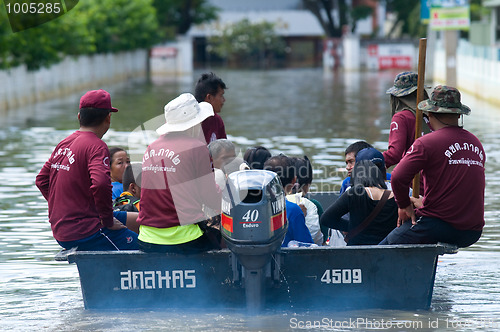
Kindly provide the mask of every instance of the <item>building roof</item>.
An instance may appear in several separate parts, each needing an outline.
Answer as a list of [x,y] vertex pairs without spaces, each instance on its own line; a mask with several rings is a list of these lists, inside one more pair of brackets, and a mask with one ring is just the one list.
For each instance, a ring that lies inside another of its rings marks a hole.
[[302,0],[208,0],[208,3],[225,11],[243,11],[243,12],[255,10],[260,10],[264,11],[273,10],[283,10],[298,9],[303,8]]
[[500,6],[500,0],[483,0],[483,6],[486,7],[491,7]]
[[187,34],[193,37],[207,37],[216,35],[218,31],[225,26],[246,19],[253,23],[265,21],[277,23],[276,32],[278,35],[286,37],[297,36],[323,36],[324,32],[316,17],[309,10],[278,10],[276,11],[250,11],[246,12],[236,11],[224,11],[219,14],[218,20],[210,23],[202,24],[192,27]]

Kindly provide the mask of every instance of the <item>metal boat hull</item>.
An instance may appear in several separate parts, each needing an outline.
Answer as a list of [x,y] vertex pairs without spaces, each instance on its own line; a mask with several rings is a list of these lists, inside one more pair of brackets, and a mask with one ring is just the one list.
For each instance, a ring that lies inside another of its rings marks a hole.
[[[263,308],[349,309],[370,308],[399,309],[428,309],[431,302],[438,255],[456,252],[456,248],[443,244],[432,245],[356,246],[337,248],[326,247],[308,248],[284,248],[277,251],[263,273]],[[245,308],[245,271],[228,249],[187,256],[175,254],[144,253],[137,251],[103,252],[73,252],[68,255],[68,261],[76,263],[79,272],[85,308],[89,309],[144,308],[166,307],[179,308]]]

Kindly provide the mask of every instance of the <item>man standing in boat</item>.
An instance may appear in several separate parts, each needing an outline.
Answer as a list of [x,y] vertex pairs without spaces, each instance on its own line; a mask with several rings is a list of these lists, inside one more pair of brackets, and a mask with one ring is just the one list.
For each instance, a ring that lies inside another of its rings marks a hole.
[[221,200],[221,193],[216,185],[210,161],[209,151],[203,137],[201,122],[214,115],[211,104],[204,102],[198,103],[194,96],[185,92],[167,104],[164,109],[166,123],[156,130],[161,136],[148,146],[143,158],[142,170],[141,207],[137,221],[140,225],[139,245],[144,252],[172,252],[186,254],[195,253],[219,248],[219,244],[207,226],[203,206],[209,207],[216,214],[220,214]]
[[[463,114],[469,115],[470,108],[462,104],[459,91],[453,87],[437,86],[433,91],[430,99],[420,102],[418,107],[428,115],[430,123],[434,131],[417,139],[392,173],[392,187],[399,208],[398,217],[398,228],[394,229],[380,244],[430,244],[440,242],[455,244],[459,247],[466,247],[472,245],[480,238],[484,224],[485,152],[479,139],[459,125],[459,120]],[[417,199],[408,197],[409,188],[415,174],[421,171],[426,189],[424,195]]]
[[[402,72],[397,75],[394,81],[394,86],[385,92],[390,95],[391,115],[392,113],[389,136],[388,149],[383,154],[387,168],[392,166],[398,164],[415,140],[415,128],[417,104],[417,92],[418,74],[413,72]],[[425,118],[423,129],[427,134],[432,129]],[[425,95],[424,99],[428,99],[427,92],[423,91]]]
[[49,219],[54,237],[61,246],[66,249],[76,247],[80,250],[117,250],[138,249],[137,235],[113,217],[112,196],[112,188],[110,174],[110,153],[108,147],[101,139],[110,127],[111,113],[119,111],[112,107],[109,93],[102,89],[87,92],[80,100],[80,110],[78,114],[80,129],[60,142],[36,178],[36,185],[49,204]]
[[219,115],[225,102],[224,92],[227,88],[225,83],[217,76],[213,72],[202,74],[195,87],[195,97],[198,102],[206,102],[212,105],[214,116],[209,117],[202,122],[202,127],[205,139],[207,144],[218,139],[227,138],[224,123],[222,119]]

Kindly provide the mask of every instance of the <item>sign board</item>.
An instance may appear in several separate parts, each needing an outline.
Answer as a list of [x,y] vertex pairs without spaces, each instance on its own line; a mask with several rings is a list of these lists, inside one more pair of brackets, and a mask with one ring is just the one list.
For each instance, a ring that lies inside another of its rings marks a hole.
[[368,58],[367,67],[371,69],[381,70],[390,69],[412,69],[415,62],[415,47],[411,44],[372,44],[368,46]]
[[468,0],[431,0],[430,17],[430,25],[432,30],[468,30],[470,25],[470,9]]
[[431,0],[421,0],[421,6],[420,15],[421,23],[426,24],[428,24],[430,19]]
[[176,47],[154,47],[151,51],[151,57],[156,58],[175,58],[177,55],[178,51]]

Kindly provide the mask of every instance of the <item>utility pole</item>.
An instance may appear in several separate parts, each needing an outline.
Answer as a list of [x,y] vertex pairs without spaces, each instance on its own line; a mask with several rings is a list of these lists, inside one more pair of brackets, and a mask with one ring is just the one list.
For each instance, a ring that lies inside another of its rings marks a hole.
[[459,30],[445,30],[444,33],[445,58],[446,68],[446,85],[456,87],[457,85],[457,70],[456,68],[457,64],[456,55],[456,51],[458,47],[458,40]]

